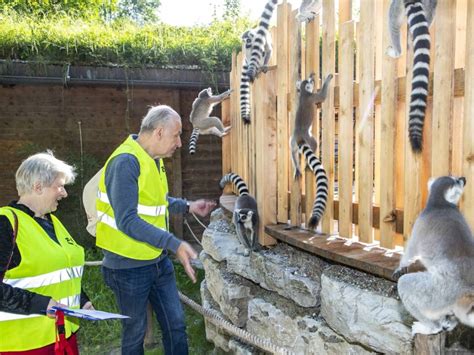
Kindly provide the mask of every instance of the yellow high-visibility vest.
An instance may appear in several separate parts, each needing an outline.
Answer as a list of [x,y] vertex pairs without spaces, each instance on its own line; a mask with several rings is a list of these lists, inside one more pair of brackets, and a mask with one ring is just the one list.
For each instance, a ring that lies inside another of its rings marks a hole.
[[140,218],[158,228],[168,231],[168,203],[167,199],[168,187],[163,161],[160,160],[159,172],[155,160],[130,136],[115,150],[106,162],[99,184],[98,196],[96,202],[98,221],[96,229],[96,242],[97,246],[114,253],[129,258],[139,260],[149,260],[154,259],[161,255],[162,250],[147,243],[138,241],[119,230],[115,221],[114,212],[107,195],[105,181],[105,173],[110,160],[119,155],[126,153],[134,155],[138,160],[140,168],[140,174],[138,180],[138,198],[137,213]]
[[[6,272],[3,282],[11,286],[31,291],[51,298],[69,307],[78,309],[80,305],[81,281],[84,262],[84,249],[76,243],[62,224],[55,216],[51,215],[54,228],[59,244],[52,240],[45,230],[28,214],[20,210],[9,207],[1,207],[0,214],[8,218],[13,228],[14,224],[13,209],[18,218],[18,227],[16,243],[21,256],[20,264]],[[0,351],[24,351],[40,348],[54,343],[56,339],[56,333],[55,320],[39,314],[23,315],[4,312],[0,312]],[[65,322],[66,338],[79,329],[78,319],[66,317]]]

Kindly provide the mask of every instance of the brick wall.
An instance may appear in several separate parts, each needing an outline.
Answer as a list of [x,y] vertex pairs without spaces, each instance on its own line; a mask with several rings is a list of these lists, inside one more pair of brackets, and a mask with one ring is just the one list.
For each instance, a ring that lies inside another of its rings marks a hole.
[[[74,86],[66,89],[60,85],[3,85],[0,89],[0,168],[0,203],[4,205],[17,197],[14,181],[14,174],[20,163],[26,156],[41,149],[52,148],[58,157],[70,161],[75,159],[79,169],[82,143],[83,154],[96,160],[93,165],[90,158],[83,160],[86,178],[92,174],[95,166],[103,164],[110,153],[125,139],[129,132],[136,133],[141,121],[149,106],[159,104],[168,104],[182,116],[183,128],[182,140],[183,148],[175,153],[174,157],[166,162],[167,166],[171,195],[181,192],[183,196],[189,199],[206,198],[217,199],[220,194],[217,184],[221,173],[221,143],[219,138],[206,136],[200,137],[196,154],[192,157],[188,154],[187,146],[192,129],[189,118],[192,103],[198,92],[198,89],[162,88],[113,86]],[[173,176],[173,167],[177,169],[181,168],[181,176]],[[220,108],[213,113],[220,117]],[[70,191],[81,191],[78,187]],[[198,233],[203,231],[196,227]],[[79,180],[76,184],[84,183]]]

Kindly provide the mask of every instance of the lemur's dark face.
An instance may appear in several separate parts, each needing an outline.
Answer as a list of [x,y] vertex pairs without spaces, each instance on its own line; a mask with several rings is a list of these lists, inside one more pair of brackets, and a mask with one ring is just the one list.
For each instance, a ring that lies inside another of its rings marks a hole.
[[301,94],[312,94],[314,89],[314,74],[311,74],[309,78],[303,81],[301,81],[297,82],[297,91]]
[[241,38],[242,38],[243,43],[244,43],[246,48],[250,48],[253,42],[254,37],[254,33],[252,31],[248,30],[243,33]]
[[448,202],[452,204],[457,205],[462,195],[466,181],[465,177],[444,176],[436,178],[431,178],[428,184],[430,199],[435,200],[433,199],[439,200],[443,199]]
[[212,96],[212,90],[209,86],[209,88],[202,90],[199,94],[199,98],[208,98]]
[[253,211],[248,209],[241,209],[237,211],[237,215],[238,221],[243,223],[252,221]]

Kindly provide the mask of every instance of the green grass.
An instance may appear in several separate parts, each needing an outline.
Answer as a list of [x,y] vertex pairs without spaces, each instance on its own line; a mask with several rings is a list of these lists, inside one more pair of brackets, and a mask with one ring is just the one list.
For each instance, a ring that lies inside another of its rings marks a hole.
[[176,27],[164,24],[151,24],[140,26],[130,21],[120,20],[105,22],[99,19],[85,19],[63,14],[52,15],[46,18],[40,18],[5,10],[0,13],[0,58],[24,60],[46,63],[67,63],[75,65],[119,65],[131,67],[161,67],[181,65],[194,66],[207,71],[230,71],[232,51],[240,48],[240,34],[250,26],[248,19],[240,19],[233,21],[215,21],[208,25],[189,27]]
[[[82,354],[104,354],[120,347],[120,336],[121,328],[120,321],[116,320],[109,320],[97,322],[82,321],[79,336],[79,342]],[[118,312],[113,293],[104,283],[99,267],[95,266],[87,266],[83,278],[83,288],[91,299],[96,309],[111,312]],[[206,341],[203,317],[186,306],[185,309],[189,349],[190,354],[207,354],[212,352],[213,345]],[[194,285],[186,275],[181,264],[174,262],[176,277],[178,288],[181,292],[201,305],[200,291],[199,290],[201,281],[204,279],[204,270],[197,270],[197,276],[198,282]],[[154,339],[152,348],[147,349],[146,354],[164,354],[161,344],[160,333],[158,324],[154,318]],[[101,260],[102,256],[101,252],[94,248],[86,249],[86,260]]]

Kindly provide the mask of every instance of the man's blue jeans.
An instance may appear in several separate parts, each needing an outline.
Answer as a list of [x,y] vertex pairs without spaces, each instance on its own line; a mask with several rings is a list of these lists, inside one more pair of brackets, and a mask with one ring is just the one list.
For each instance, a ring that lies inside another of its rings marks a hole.
[[164,349],[166,355],[188,355],[188,348],[184,314],[177,290],[173,265],[168,257],[164,256],[158,263],[142,267],[127,269],[112,269],[103,267],[102,271],[105,282],[114,292],[121,313],[132,318],[122,320],[122,355],[139,355],[144,354],[143,343],[146,330],[146,312],[147,302],[150,301],[156,315],[162,331]]

